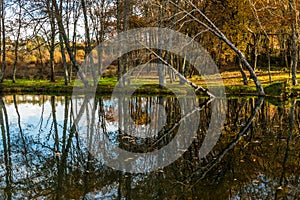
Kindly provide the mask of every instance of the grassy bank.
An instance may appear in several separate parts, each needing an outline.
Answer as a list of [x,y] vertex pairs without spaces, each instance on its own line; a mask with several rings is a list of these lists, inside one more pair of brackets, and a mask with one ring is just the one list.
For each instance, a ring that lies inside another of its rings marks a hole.
[[[74,82],[67,86],[64,83],[63,79],[59,79],[55,82],[51,82],[47,80],[17,80],[15,84],[10,80],[6,80],[0,84],[0,91],[5,94],[12,93],[24,93],[47,94],[72,94],[74,88],[80,92],[87,91],[81,84],[74,84]],[[272,82],[269,81],[269,77],[267,72],[257,72],[258,77],[265,89],[267,96],[285,97],[300,95],[300,86],[292,86],[288,73],[273,71],[272,74]],[[239,72],[225,72],[221,74],[227,95],[256,95],[256,90],[254,82],[250,80],[247,86],[243,85],[241,76]],[[164,95],[168,94],[172,94],[172,91],[166,88],[159,88],[152,79],[148,79],[143,82],[144,86],[139,88],[135,93],[144,94],[160,94]],[[101,78],[97,90],[97,94],[111,94],[117,83],[117,78]],[[173,88],[173,91],[180,93],[186,91],[185,86],[180,85],[177,81],[172,84]],[[199,76],[194,76],[191,81],[206,88],[206,82]],[[134,79],[130,85],[135,85]]]

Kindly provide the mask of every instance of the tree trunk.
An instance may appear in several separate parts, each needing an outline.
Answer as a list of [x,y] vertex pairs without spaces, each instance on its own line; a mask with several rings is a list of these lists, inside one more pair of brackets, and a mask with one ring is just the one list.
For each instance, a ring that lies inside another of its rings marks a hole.
[[297,85],[298,84],[296,74],[297,76],[297,66],[298,62],[297,45],[297,39],[298,41],[297,34],[296,26],[297,24],[297,20],[295,2],[294,4],[293,0],[289,0],[290,9],[292,16],[295,16],[295,21],[291,23],[292,33],[292,60],[291,64],[292,74],[292,83],[293,85]]
[[[287,45],[287,41],[284,41],[284,55],[285,65],[288,70],[289,68],[288,53]],[[290,76],[290,73],[289,74]]]
[[[77,36],[76,30],[77,24],[77,20],[74,21],[73,29],[73,33],[72,46],[72,53],[76,59],[77,50],[76,45],[77,47],[77,43],[76,34]],[[72,62],[72,65],[70,67],[70,78],[69,78],[71,82],[72,77],[73,65],[75,68],[75,66]]]
[[[77,55],[77,31],[76,33],[77,25],[78,21],[80,17],[80,13],[77,11],[78,3],[75,1],[70,1],[73,3],[72,6],[73,20],[74,18],[73,26],[72,47],[72,53],[74,56],[75,59]],[[72,65],[70,65],[69,74],[69,81],[71,81],[73,72],[73,67],[75,67],[75,66],[72,61]]]
[[[101,12],[100,23],[100,31],[98,40],[99,40],[98,42],[99,44],[103,42],[104,41],[105,33],[105,20],[104,22],[105,17],[104,12],[105,0],[101,0],[101,10],[100,14]],[[103,50],[101,49],[99,49],[98,54],[98,75],[100,76],[102,72],[103,65],[102,60],[103,54]]]
[[[186,54],[184,58],[180,58],[179,61],[180,65],[179,66],[179,73],[183,74],[183,76],[185,76],[184,71],[185,71],[186,59]],[[180,84],[182,85],[186,83],[181,79],[180,78]]]
[[78,73],[79,76],[82,82],[84,83],[85,87],[90,87],[90,85],[85,74],[82,70],[78,63],[77,63],[76,59],[72,53],[72,50],[69,43],[69,40],[64,29],[63,23],[62,21],[62,17],[59,12],[58,6],[56,0],[52,0],[54,7],[55,13],[55,17],[57,21],[58,25],[59,31],[62,35],[67,51],[69,55],[70,59]]
[[243,68],[243,64],[239,58],[237,58],[238,60],[238,66],[241,73],[242,74],[243,82],[244,85],[248,85],[248,80],[245,72]]
[[[131,0],[125,0],[127,1],[123,1],[123,10],[124,8],[123,17],[123,24],[124,30],[122,31],[127,31],[129,28],[129,18],[131,14]],[[123,67],[123,74],[125,74],[128,70],[129,61],[128,54],[124,54],[122,58],[123,62],[122,61]],[[127,80],[123,80],[125,85],[130,85],[130,80],[128,77]]]
[[56,32],[55,28],[55,24],[54,9],[53,5],[50,0],[48,0],[47,3],[47,11],[49,16],[50,22],[50,29],[51,33],[50,34],[49,51],[49,61],[51,73],[50,76],[50,80],[51,82],[55,82],[54,67],[54,60],[55,42],[55,32]]
[[22,12],[21,14],[22,9],[20,0],[18,1],[19,7],[18,20],[18,24],[17,37],[15,42],[14,57],[15,59],[13,65],[13,69],[12,82],[15,83],[16,77],[16,68],[18,61],[18,54],[19,42],[21,27],[22,26],[21,22]]
[[39,55],[40,68],[39,73],[40,71],[40,78],[43,78],[44,76],[44,68],[43,57],[41,49],[41,46],[39,38],[37,38],[38,51]]
[[[62,63],[64,71],[64,83],[66,86],[70,82],[68,73],[67,64],[66,58],[64,45],[63,42],[62,34],[60,32],[59,34],[59,40],[61,53],[62,59]],[[60,3],[60,12],[62,16],[63,14],[63,1],[61,0]],[[69,29],[68,31],[68,36],[69,34]],[[67,27],[68,29],[68,24]],[[67,14],[66,16],[68,16]]]
[[258,57],[258,47],[260,39],[260,35],[258,35],[256,36],[255,34],[254,38],[255,42],[254,40],[254,58],[253,67],[254,71],[255,71],[257,67]]
[[68,84],[70,81],[68,71],[66,58],[64,45],[62,35],[61,37],[61,33],[59,33],[59,39],[61,52],[62,58],[62,62],[64,70],[64,81],[65,85],[69,85]]
[[[120,33],[121,31],[121,0],[117,0],[116,4],[117,2],[117,33]],[[117,62],[118,68],[117,66],[118,70],[118,79],[120,86],[123,86],[123,80],[120,79],[122,79],[121,64],[121,58],[118,58]]]
[[[166,79],[165,74],[166,72],[165,65],[163,65],[161,60],[159,59],[157,63],[158,71],[159,80],[159,84],[161,87],[165,87],[166,85]],[[160,14],[158,22],[158,27],[161,28],[162,28],[162,20],[164,15],[164,11],[163,10],[166,5],[166,4],[162,5],[161,5],[159,9],[160,13]],[[158,55],[161,59],[163,57],[162,54],[163,53],[162,50],[160,38],[160,30],[158,30],[157,41],[158,39]],[[161,1],[160,3],[162,3]]]
[[53,5],[51,6],[51,10],[49,10],[50,20],[51,31],[50,44],[50,51],[49,49],[50,57],[50,61],[51,76],[50,80],[51,82],[55,82],[55,72],[54,59],[55,43],[55,31],[56,33],[55,26],[55,20],[53,12],[54,12]]
[[268,39],[267,52],[268,66],[268,70],[269,82],[271,83],[272,82],[271,71],[271,63],[270,48],[270,39]]
[[83,13],[84,19],[85,35],[87,44],[87,48],[86,53],[88,61],[89,59],[89,63],[88,68],[89,66],[92,73],[94,84],[94,86],[96,86],[98,82],[98,81],[95,70],[93,57],[92,54],[92,50],[90,37],[89,26],[88,22],[87,11],[86,7],[85,0],[81,0],[81,2]]
[[244,65],[250,73],[250,75],[254,82],[256,86],[257,92],[258,90],[258,95],[261,96],[265,96],[265,94],[263,88],[256,75],[253,69],[246,59],[245,58],[245,57],[241,51],[235,47],[232,43],[228,41],[231,47],[237,54],[241,60]]
[[2,36],[2,61],[0,77],[0,82],[3,82],[5,74],[6,64],[6,36],[5,31],[6,33],[5,28],[5,7],[4,0],[2,0],[1,3],[1,11],[0,9],[1,13],[1,20]]

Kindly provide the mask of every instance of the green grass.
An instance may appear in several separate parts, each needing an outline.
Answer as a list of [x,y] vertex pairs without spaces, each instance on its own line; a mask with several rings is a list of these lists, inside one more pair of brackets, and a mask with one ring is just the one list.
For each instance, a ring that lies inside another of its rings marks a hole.
[[[291,78],[287,72],[279,71],[272,71],[271,74],[272,81],[269,80],[269,75],[267,71],[257,71],[256,74],[260,82],[264,88],[265,92],[267,96],[280,97],[298,96],[300,93],[300,85],[294,86],[291,85]],[[253,80],[248,80],[248,86],[243,85],[243,80],[240,72],[236,71],[234,72],[225,72],[221,74],[224,86],[227,94],[233,95],[237,95],[246,94],[244,95],[256,94],[256,87]],[[191,80],[197,84],[202,85],[206,83],[202,78],[198,76],[194,76]],[[246,72],[248,79],[250,74]],[[300,83],[300,79],[298,79],[299,84]]]
[[[70,85],[66,86],[63,79],[57,79],[54,83],[47,80],[30,80],[18,79],[15,84],[10,80],[6,80],[0,84],[0,91],[3,93],[26,93],[49,94],[72,94],[73,90],[73,86],[80,92],[85,92],[86,90],[81,82],[77,80],[76,82],[73,81]],[[258,71],[256,73],[268,96],[281,97],[295,96],[300,94],[300,85],[294,86],[291,85],[291,78],[287,73],[280,71],[272,71],[272,81],[270,84],[268,73],[264,71]],[[186,86],[180,85],[178,81],[172,83],[172,90],[159,87],[156,79],[147,78],[149,79],[139,80],[132,79],[130,84],[131,85],[121,89],[124,90],[131,89],[142,83],[143,87],[138,87],[134,94],[142,94],[155,95],[159,94],[164,95],[170,95],[174,93],[179,94],[186,95]],[[256,95],[256,88],[254,83],[251,79],[246,87],[243,83],[240,72],[225,72],[221,74],[226,93],[228,95]],[[117,78],[107,78],[100,78],[97,90],[97,94],[111,94],[117,83]],[[204,80],[201,76],[193,76],[190,80],[196,84],[206,88],[206,84]]]
[[50,82],[49,80],[28,80],[20,79],[15,81],[17,82],[13,84],[11,80],[6,80],[2,83],[0,85],[0,89],[2,93],[57,93],[55,92],[63,93],[67,92],[68,93],[72,91],[72,85],[67,86],[65,85],[63,80],[58,80],[54,82]]

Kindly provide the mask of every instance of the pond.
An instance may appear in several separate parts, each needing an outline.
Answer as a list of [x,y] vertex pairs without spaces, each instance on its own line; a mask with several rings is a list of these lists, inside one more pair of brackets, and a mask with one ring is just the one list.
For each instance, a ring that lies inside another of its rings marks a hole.
[[[300,195],[300,138],[299,130],[300,104],[295,100],[280,102],[273,99],[266,99],[251,97],[228,98],[226,103],[221,99],[216,108],[206,99],[187,99],[183,102],[172,96],[147,96],[123,97],[112,99],[106,97],[86,98],[82,97],[35,95],[9,95],[0,97],[0,153],[0,199],[250,199],[297,199]],[[214,120],[222,122],[221,126],[211,126]],[[174,147],[166,151],[164,147],[170,145]],[[124,152],[131,152],[128,157]],[[191,109],[196,105],[198,109]]]

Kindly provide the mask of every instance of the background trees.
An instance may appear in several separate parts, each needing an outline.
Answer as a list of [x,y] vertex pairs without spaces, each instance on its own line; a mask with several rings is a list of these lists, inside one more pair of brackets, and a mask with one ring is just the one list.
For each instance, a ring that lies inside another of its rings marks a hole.
[[[175,0],[161,1],[151,0],[143,1],[101,0],[74,1],[66,0],[3,0],[0,5],[1,29],[1,65],[0,82],[5,78],[29,78],[25,75],[32,74],[34,78],[48,77],[51,81],[55,81],[55,76],[65,78],[65,84],[69,83],[74,73],[79,70],[83,79],[86,69],[81,70],[80,65],[87,54],[91,52],[94,47],[118,32],[133,28],[149,26],[158,26],[171,28],[195,39],[211,54],[221,71],[235,69],[241,72],[244,84],[248,84],[248,79],[255,70],[268,70],[271,78],[271,70],[290,71],[293,84],[297,84],[296,76],[299,50],[298,43],[298,24],[299,6],[295,0],[226,0],[222,1],[212,0]],[[184,59],[165,52],[158,52],[180,72],[186,76],[190,76],[194,69]],[[122,56],[118,70],[120,74],[125,73],[137,63],[134,54],[143,57],[139,62],[151,54],[145,50]],[[98,56],[98,61],[106,58],[101,52]],[[102,66],[95,61],[96,66],[98,71]],[[244,72],[245,67],[251,74]],[[159,73],[170,73],[163,70]],[[44,39],[34,40],[39,37]],[[11,44],[7,45],[10,39]]]

